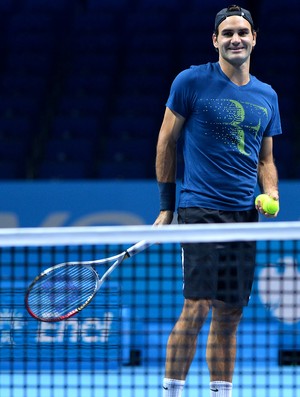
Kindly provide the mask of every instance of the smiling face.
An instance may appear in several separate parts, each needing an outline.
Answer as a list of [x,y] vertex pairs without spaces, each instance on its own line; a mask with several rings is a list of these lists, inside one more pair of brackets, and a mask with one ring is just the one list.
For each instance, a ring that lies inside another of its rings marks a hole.
[[218,32],[213,34],[213,44],[219,53],[219,61],[225,61],[234,66],[240,66],[249,61],[252,50],[256,43],[256,33],[252,31],[252,28],[249,22],[243,17],[234,15],[226,18],[218,27]]

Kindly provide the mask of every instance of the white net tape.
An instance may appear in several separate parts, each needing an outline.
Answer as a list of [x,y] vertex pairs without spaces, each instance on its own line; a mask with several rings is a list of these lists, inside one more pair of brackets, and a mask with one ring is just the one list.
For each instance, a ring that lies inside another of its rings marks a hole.
[[239,241],[280,240],[296,240],[300,239],[300,222],[275,222],[219,224],[191,225],[174,225],[176,224],[154,227],[149,225],[141,226],[82,227],[38,228],[18,228],[4,229],[0,230],[0,246],[50,246],[96,244],[106,244],[133,243],[143,239],[150,243],[179,242],[212,242]]

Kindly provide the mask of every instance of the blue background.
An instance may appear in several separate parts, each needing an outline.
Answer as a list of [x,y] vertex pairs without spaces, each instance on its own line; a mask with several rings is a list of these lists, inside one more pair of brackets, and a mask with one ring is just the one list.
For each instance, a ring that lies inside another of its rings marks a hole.
[[[73,226],[119,225],[152,224],[158,214],[159,207],[158,200],[158,189],[155,181],[138,180],[134,181],[111,181],[41,182],[2,182],[0,186],[0,227],[4,228],[8,227]],[[280,186],[280,201],[281,209],[276,221],[291,221],[300,220],[300,181],[281,181]]]

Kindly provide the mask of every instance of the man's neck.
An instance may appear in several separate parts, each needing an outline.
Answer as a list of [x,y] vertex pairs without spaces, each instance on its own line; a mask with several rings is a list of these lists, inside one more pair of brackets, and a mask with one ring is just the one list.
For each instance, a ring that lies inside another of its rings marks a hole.
[[246,62],[240,65],[234,65],[228,62],[223,59],[220,59],[219,62],[221,69],[226,76],[235,84],[239,86],[242,86],[248,84],[250,80],[250,76],[249,71],[250,66],[249,62]]

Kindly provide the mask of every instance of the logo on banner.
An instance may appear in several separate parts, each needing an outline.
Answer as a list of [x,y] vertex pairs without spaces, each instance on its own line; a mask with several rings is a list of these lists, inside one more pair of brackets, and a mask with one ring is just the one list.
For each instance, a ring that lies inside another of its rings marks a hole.
[[15,331],[23,329],[23,314],[16,310],[2,310],[0,313],[0,343],[3,344],[13,345],[15,343],[14,339]]
[[270,310],[273,316],[284,323],[293,324],[300,321],[300,274],[296,260],[292,257],[285,257],[280,259],[279,259],[276,265],[269,265],[262,270],[259,275],[258,287],[259,295],[262,301]]
[[[63,321],[58,323],[34,322],[35,326],[31,326],[27,338],[31,337],[35,341],[41,343],[50,343],[57,342],[64,343],[68,341],[72,343],[76,343],[81,342],[91,344],[99,343],[104,344],[109,343],[109,339],[113,332],[112,326],[114,315],[112,312],[105,312],[102,318],[85,318],[81,320],[74,318],[68,321]],[[22,313],[16,310],[2,310],[0,313],[0,344],[5,345],[16,345],[16,338],[18,339],[23,335],[24,330],[29,331],[28,325]]]

